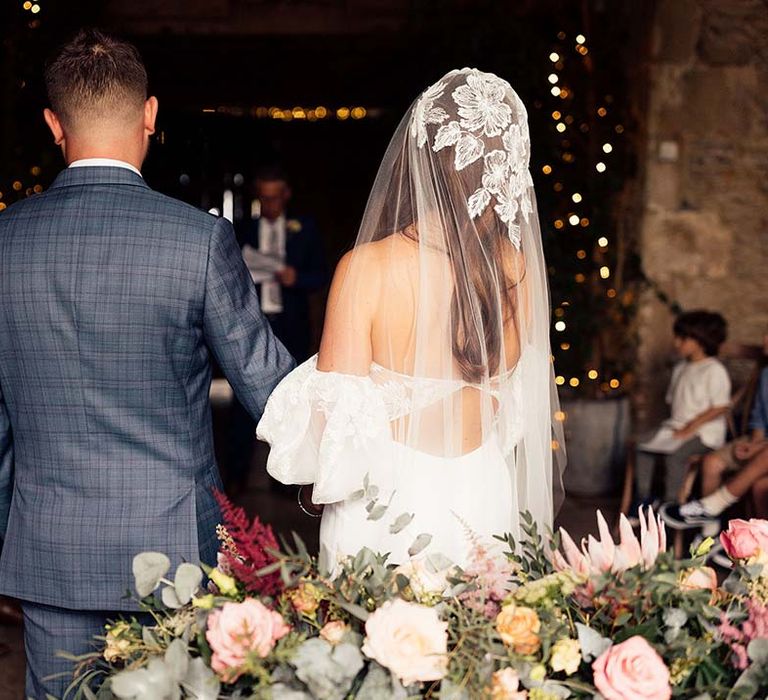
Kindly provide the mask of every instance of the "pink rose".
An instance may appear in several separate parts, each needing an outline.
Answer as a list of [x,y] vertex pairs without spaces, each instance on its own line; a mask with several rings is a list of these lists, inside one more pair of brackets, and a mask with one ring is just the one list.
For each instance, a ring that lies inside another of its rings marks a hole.
[[519,677],[517,673],[513,668],[508,667],[494,672],[491,683],[490,692],[490,700],[526,700],[528,695],[527,691],[519,689]]
[[768,554],[768,521],[759,519],[751,519],[747,522],[739,518],[729,521],[728,530],[720,534],[721,542],[727,553],[733,559],[747,559],[758,555],[762,552]]
[[257,600],[250,598],[240,603],[225,603],[222,608],[209,614],[206,636],[213,652],[211,667],[224,681],[233,682],[243,673],[242,666],[250,653],[255,652],[263,658],[269,654],[277,641],[289,632],[290,628],[278,613],[269,609]]
[[622,643],[610,647],[592,663],[595,686],[607,700],[668,700],[671,696],[671,692],[669,671],[663,660],[650,644],[643,637],[634,636]]
[[362,649],[364,654],[387,668],[407,686],[419,681],[439,680],[444,676],[447,666],[447,623],[440,620],[436,609],[396,599],[387,602],[371,614],[365,624],[366,636]]

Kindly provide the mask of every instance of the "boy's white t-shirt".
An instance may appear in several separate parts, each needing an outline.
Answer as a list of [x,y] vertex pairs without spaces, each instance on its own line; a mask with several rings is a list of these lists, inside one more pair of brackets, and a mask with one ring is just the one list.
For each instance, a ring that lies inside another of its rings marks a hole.
[[[697,362],[681,361],[675,366],[665,399],[671,406],[671,416],[663,425],[676,430],[682,428],[694,418],[709,409],[729,406],[731,396],[731,382],[727,371],[721,362],[715,357],[708,357]],[[723,415],[700,426],[696,433],[703,444],[712,449],[716,449],[724,445],[727,429],[726,417]]]

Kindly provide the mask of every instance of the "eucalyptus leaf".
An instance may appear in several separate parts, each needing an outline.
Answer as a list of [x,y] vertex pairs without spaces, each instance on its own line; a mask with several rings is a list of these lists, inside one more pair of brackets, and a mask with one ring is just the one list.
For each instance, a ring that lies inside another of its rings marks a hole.
[[384,505],[377,505],[370,511],[368,517],[367,515],[367,520],[372,521],[378,521],[386,514],[388,506]]
[[165,554],[157,552],[144,552],[134,556],[132,564],[132,570],[134,577],[136,590],[139,596],[143,598],[151,594],[157,587],[170,568],[171,564],[169,559]]
[[198,657],[191,660],[186,676],[183,681],[182,685],[188,696],[197,700],[215,700],[219,697],[220,689],[220,683],[212,670],[208,668],[202,658]]
[[611,640],[604,637],[597,631],[577,621],[576,625],[579,643],[582,653],[582,657],[585,662],[589,662],[597,658],[607,649],[612,645]]
[[182,604],[177,595],[174,588],[170,586],[167,586],[162,589],[162,594],[161,596],[163,604],[168,608],[175,609],[182,607]]
[[158,644],[157,639],[154,634],[149,627],[143,626],[142,629],[142,639],[145,645],[150,646],[155,646]]
[[169,644],[164,657],[165,665],[171,675],[176,682],[180,682],[186,677],[189,667],[190,659],[185,642],[180,639],[175,639]]
[[748,656],[753,662],[761,665],[768,663],[768,639],[764,638],[758,638],[749,642],[747,649]]
[[432,539],[432,535],[425,533],[420,533],[417,537],[413,544],[409,547],[408,552],[409,556],[414,557],[424,550],[430,543]]
[[175,592],[179,601],[182,605],[189,602],[202,583],[203,577],[203,572],[199,567],[190,563],[181,563],[177,569],[175,574],[174,583]]
[[366,493],[365,489],[361,489],[353,492],[348,498],[349,501],[355,501],[360,500],[365,497]]
[[412,521],[414,514],[412,513],[403,513],[397,517],[394,522],[390,527],[389,530],[391,534],[396,534],[403,530]]
[[427,570],[434,574],[446,571],[454,566],[454,562],[445,555],[440,552],[428,554],[425,560]]

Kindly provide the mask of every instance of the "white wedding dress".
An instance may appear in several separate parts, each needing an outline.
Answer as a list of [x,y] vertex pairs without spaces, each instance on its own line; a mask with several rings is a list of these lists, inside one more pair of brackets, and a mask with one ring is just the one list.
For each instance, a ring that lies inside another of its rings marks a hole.
[[[399,563],[408,559],[408,549],[422,532],[432,536],[425,553],[440,553],[459,565],[464,564],[476,538],[495,533],[519,535],[517,491],[514,481],[515,448],[522,435],[522,386],[513,373],[491,391],[499,406],[495,430],[482,445],[468,453],[453,457],[436,456],[407,446],[393,438],[391,424],[466,389],[483,391],[463,381],[406,376],[373,363],[368,377],[317,371],[315,356],[288,375],[271,395],[258,429],[258,437],[272,445],[267,470],[276,479],[287,484],[314,484],[312,502],[326,504],[320,531],[320,560],[330,570],[340,555],[353,555],[364,547],[390,554],[390,560]],[[365,482],[374,487],[375,502],[387,507],[380,518],[370,520],[368,509],[374,498],[362,494]],[[401,532],[390,532],[399,515],[412,514],[413,518]]]
[[451,72],[422,93],[402,120],[384,157],[353,249],[339,263],[330,292],[320,353],[287,376],[270,397],[256,434],[271,445],[267,471],[285,484],[312,484],[312,502],[325,505],[320,531],[320,563],[332,570],[341,556],[355,555],[363,546],[390,555],[390,562],[401,563],[431,535],[423,554],[439,553],[465,566],[476,543],[494,544],[493,535],[511,534],[519,540],[521,512],[528,510],[540,529],[551,525],[559,494],[563,442],[550,355],[548,291],[532,182],[528,169],[530,148],[525,108],[508,83],[491,74],[465,69]]

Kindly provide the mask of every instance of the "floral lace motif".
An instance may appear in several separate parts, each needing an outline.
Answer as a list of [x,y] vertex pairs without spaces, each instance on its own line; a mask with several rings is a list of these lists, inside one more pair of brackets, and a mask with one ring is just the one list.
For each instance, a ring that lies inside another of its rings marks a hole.
[[435,152],[454,146],[454,167],[458,172],[483,157],[483,174],[477,188],[468,198],[467,205],[470,216],[477,219],[493,201],[496,214],[508,227],[510,240],[519,251],[521,243],[520,220],[527,221],[533,210],[530,193],[532,181],[528,168],[530,159],[530,142],[527,129],[525,108],[510,84],[494,75],[473,70],[466,73],[466,83],[454,89],[451,95],[454,107],[444,97],[446,83],[441,81],[428,88],[419,99],[412,114],[410,132],[420,149],[428,142],[427,125],[439,125],[431,148]]

